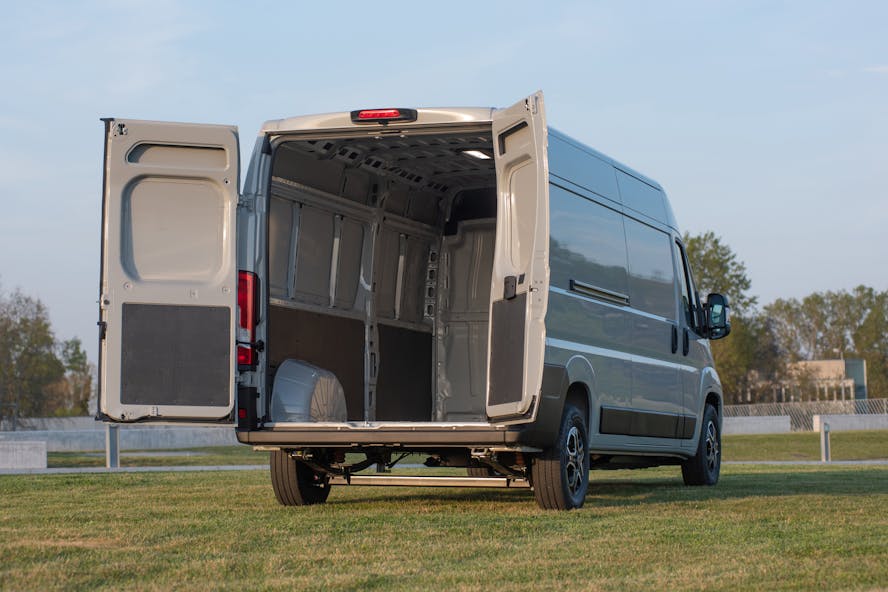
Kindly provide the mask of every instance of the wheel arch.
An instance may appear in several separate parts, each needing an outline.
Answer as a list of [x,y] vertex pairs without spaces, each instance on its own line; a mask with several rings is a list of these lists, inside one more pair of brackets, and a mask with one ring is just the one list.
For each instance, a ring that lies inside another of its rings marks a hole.
[[707,405],[713,406],[716,412],[718,423],[719,431],[721,431],[723,422],[723,399],[721,394],[711,389],[706,395],[704,401],[704,410]]
[[570,400],[585,410],[588,432],[587,437],[591,435],[597,416],[597,407],[594,403],[594,392],[595,375],[590,363],[581,356],[572,356],[565,365],[545,364],[539,407],[535,421],[524,429],[521,439],[521,443],[542,448],[549,446],[556,440],[565,404]]
[[568,361],[565,367],[567,375],[567,388],[565,392],[565,400],[582,400],[586,411],[587,429],[590,435],[597,419],[597,407],[594,403],[595,383],[595,373],[590,361],[581,355],[574,355]]

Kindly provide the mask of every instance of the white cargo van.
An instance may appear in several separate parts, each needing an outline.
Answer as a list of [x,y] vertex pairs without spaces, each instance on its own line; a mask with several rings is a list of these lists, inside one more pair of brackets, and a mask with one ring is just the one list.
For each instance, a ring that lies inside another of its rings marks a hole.
[[[271,483],[281,504],[296,505],[325,502],[332,484],[447,485],[531,487],[541,507],[567,509],[583,505],[590,469],[680,464],[687,484],[714,484],[719,477],[722,392],[707,341],[728,334],[727,303],[719,294],[700,302],[670,205],[658,183],[546,126],[542,92],[507,108],[370,109],[269,121],[260,131],[241,193],[238,136],[234,127],[106,119],[100,310],[100,418],[110,422],[231,423],[240,442],[271,450]],[[468,467],[463,477],[397,477],[384,472],[406,453],[423,453],[429,465]]]

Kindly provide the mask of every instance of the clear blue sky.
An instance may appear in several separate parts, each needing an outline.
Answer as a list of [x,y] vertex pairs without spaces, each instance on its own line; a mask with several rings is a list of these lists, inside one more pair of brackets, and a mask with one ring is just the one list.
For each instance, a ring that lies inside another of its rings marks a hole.
[[103,130],[102,116],[237,124],[245,153],[263,120],[286,116],[378,106],[506,106],[537,89],[545,90],[549,123],[663,183],[682,227],[695,234],[711,229],[724,238],[746,264],[759,303],[863,284],[888,290],[885,248],[888,220],[888,2],[517,2],[364,2],[260,3],[174,2],[37,2],[1,2],[0,41],[0,283],[5,290],[19,287],[47,303],[58,338],[81,337],[95,361]]

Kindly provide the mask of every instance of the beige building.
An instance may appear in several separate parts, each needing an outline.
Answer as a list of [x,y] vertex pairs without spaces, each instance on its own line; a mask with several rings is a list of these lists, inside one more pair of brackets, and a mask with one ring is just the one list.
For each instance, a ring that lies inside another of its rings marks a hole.
[[863,359],[835,359],[833,360],[821,360],[801,361],[789,365],[789,379],[775,388],[775,401],[843,400],[866,399],[866,365]]

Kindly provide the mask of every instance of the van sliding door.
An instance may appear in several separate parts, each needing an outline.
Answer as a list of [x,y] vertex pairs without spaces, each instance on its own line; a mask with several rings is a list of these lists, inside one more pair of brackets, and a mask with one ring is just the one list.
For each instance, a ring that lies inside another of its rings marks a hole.
[[541,386],[545,340],[545,316],[548,293],[548,193],[547,134],[542,93],[539,92],[508,108],[495,111],[493,118],[494,155],[497,178],[497,218],[496,241],[491,289],[487,414],[492,419],[520,416],[528,411]]
[[234,401],[237,275],[234,239],[239,180],[238,134],[235,127],[107,119],[106,124],[100,311],[101,336],[99,390],[100,412],[113,421],[161,420],[166,421],[229,421]]

